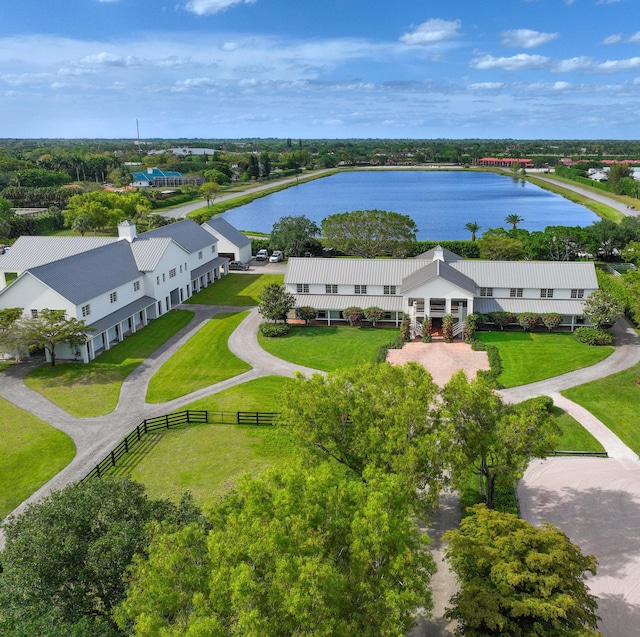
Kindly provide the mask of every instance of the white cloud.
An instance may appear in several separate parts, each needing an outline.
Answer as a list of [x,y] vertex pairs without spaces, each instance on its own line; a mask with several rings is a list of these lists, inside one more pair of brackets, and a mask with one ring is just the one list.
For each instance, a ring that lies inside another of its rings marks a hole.
[[629,37],[628,42],[640,42],[640,30],[633,35]]
[[461,24],[460,20],[449,21],[437,18],[433,18],[415,27],[413,31],[406,33],[400,37],[400,41],[406,44],[413,45],[432,45],[458,37]]
[[505,46],[528,48],[533,48],[547,43],[560,37],[558,33],[548,33],[540,32],[528,29],[516,29],[502,32],[503,39],[502,42]]
[[482,82],[480,83],[475,83],[469,84],[467,88],[471,90],[494,90],[502,88],[505,84],[501,82]]
[[556,63],[552,69],[556,72],[569,73],[593,68],[595,63],[592,58],[585,56],[578,56],[570,59],[562,60]]
[[602,44],[607,45],[616,44],[622,41],[622,36],[619,34],[615,34],[607,37],[603,40]]
[[117,67],[137,67],[142,65],[142,61],[132,56],[120,56],[104,51],[97,54],[91,54],[84,57],[79,60],[79,63],[83,65],[91,65]]
[[257,0],[190,0],[185,6],[186,10],[197,15],[212,15],[218,13],[238,4],[252,4]]
[[514,71],[538,69],[542,68],[548,65],[549,61],[548,57],[538,55],[520,54],[510,57],[495,57],[487,55],[471,60],[470,67],[480,70],[499,70]]
[[618,60],[608,60],[597,65],[596,70],[604,72],[618,72],[632,70],[640,70],[640,57],[635,57],[631,58]]

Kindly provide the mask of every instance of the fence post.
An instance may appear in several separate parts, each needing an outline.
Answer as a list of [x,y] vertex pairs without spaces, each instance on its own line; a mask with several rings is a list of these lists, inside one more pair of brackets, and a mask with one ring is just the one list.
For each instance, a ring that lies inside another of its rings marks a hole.
[[116,461],[114,451],[112,450],[110,454],[112,463],[112,466],[116,467]]
[[205,410],[205,423],[209,424],[209,411],[207,410]]
[[96,466],[96,475],[99,480],[101,477],[100,463],[97,465]]
[[165,421],[166,427],[168,430],[169,426],[169,414],[165,415]]
[[144,427],[144,431],[145,435],[148,434],[147,422],[146,418],[143,422]]
[[239,424],[240,422],[240,412],[238,412],[240,411],[236,412],[236,424]]
[[125,453],[129,454],[128,436],[124,439],[125,445]]

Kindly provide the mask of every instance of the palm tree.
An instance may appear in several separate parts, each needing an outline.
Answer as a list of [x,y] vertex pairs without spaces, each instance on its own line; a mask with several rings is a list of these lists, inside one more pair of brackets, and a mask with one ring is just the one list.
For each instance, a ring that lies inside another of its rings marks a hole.
[[469,231],[471,234],[471,241],[475,241],[476,239],[476,234],[480,229],[480,228],[479,224],[475,221],[471,222],[469,222],[465,225],[465,229]]
[[520,217],[519,215],[514,213],[515,214],[510,214],[505,218],[505,222],[512,225],[512,229],[515,230],[517,229],[517,224],[523,222],[524,218]]

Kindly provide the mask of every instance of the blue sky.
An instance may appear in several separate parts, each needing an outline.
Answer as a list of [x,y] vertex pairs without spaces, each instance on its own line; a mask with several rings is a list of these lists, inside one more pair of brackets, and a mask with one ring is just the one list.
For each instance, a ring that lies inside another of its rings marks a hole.
[[1,0],[0,15],[0,137],[135,137],[138,118],[141,137],[234,138],[250,137],[335,138],[507,138],[638,139],[640,135],[640,0],[373,0],[127,0]]

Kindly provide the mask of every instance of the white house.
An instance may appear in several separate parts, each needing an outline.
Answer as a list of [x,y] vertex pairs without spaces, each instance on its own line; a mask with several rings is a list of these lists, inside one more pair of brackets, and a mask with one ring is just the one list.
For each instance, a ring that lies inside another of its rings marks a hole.
[[342,311],[349,307],[378,307],[385,311],[384,320],[399,324],[404,313],[415,323],[430,317],[437,324],[445,314],[452,314],[461,323],[467,315],[476,312],[485,314],[493,311],[551,313],[563,315],[561,325],[573,329],[583,321],[583,302],[598,286],[594,264],[589,262],[551,262],[466,260],[439,246],[413,259],[347,259],[289,258],[284,286],[295,296],[297,307],[312,306],[318,313],[317,319],[330,324],[343,321]]
[[[91,237],[21,237],[5,255],[0,256],[0,308],[21,307],[25,316],[36,317],[42,309],[63,309],[67,316],[83,320],[93,329],[86,344],[77,350],[61,347],[58,358],[78,358],[86,362],[188,298],[220,277],[228,260],[217,253],[217,240],[192,220],[185,220],[137,235],[135,225],[125,221],[118,226],[119,237],[98,239]],[[6,286],[6,274],[11,272],[18,276],[10,285]]]
[[251,239],[243,234],[222,218],[217,218],[211,219],[202,224],[202,227],[214,236],[218,241],[218,246],[219,254],[233,260],[248,262],[252,259]]

